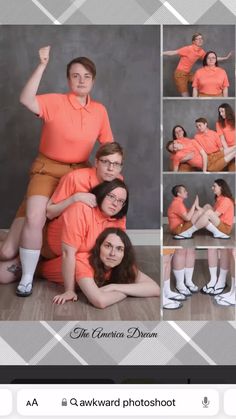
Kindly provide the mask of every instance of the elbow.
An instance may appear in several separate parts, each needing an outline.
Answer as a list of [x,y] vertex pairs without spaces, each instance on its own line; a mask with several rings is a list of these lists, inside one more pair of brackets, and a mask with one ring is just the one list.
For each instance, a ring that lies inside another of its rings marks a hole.
[[52,220],[54,217],[49,207],[48,209],[47,207],[46,212],[46,217],[50,220]]
[[92,305],[96,308],[101,309],[103,309],[107,307],[107,305],[102,295],[101,295],[94,297],[89,300]]

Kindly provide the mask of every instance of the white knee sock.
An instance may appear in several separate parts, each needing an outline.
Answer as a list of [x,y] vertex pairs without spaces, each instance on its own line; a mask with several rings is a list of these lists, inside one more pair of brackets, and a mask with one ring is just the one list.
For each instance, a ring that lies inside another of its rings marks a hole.
[[217,267],[209,267],[210,275],[210,280],[207,284],[208,288],[210,287],[214,287],[217,281]]
[[163,291],[163,295],[168,299],[170,298],[174,298],[180,296],[180,294],[176,292],[174,292],[171,290],[170,283],[170,279],[164,281]]
[[192,281],[193,274],[194,268],[185,268],[185,281],[187,286],[192,286],[195,284]]
[[22,268],[22,275],[21,279],[20,284],[25,286],[28,284],[33,282],[33,278],[39,258],[40,254],[40,250],[36,250],[21,248],[20,246],[19,251]]
[[226,283],[226,279],[228,271],[229,270],[227,270],[220,268],[220,272],[217,282],[217,288],[224,287]]
[[175,276],[176,280],[176,288],[179,290],[185,290],[186,288],[184,281],[184,277],[185,269],[177,270],[173,269],[173,272]]
[[209,223],[205,228],[209,231],[214,234],[218,234],[219,232],[218,228],[215,226],[210,222]]

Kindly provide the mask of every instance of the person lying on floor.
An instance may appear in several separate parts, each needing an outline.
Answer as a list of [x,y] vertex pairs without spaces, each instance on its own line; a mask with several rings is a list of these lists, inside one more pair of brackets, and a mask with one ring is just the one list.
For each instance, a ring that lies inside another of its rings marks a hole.
[[76,284],[93,306],[101,309],[123,300],[128,296],[139,297],[158,297],[160,294],[160,289],[156,282],[146,275],[138,270],[135,258],[134,249],[128,236],[123,230],[115,227],[111,227],[105,229],[97,238],[95,245],[90,252],[79,252],[76,256],[74,272],[66,276],[61,267],[61,262],[60,258],[48,261],[41,262],[39,270],[42,276],[51,281],[64,284],[65,289],[64,293],[55,296],[52,301],[56,304],[63,304],[67,301],[77,301]]

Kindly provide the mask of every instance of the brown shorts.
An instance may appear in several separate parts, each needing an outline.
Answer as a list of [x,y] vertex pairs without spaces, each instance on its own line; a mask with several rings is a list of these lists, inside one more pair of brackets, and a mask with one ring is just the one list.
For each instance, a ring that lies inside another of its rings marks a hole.
[[176,87],[179,93],[183,93],[188,92],[188,83],[191,83],[193,80],[193,74],[191,73],[186,73],[182,71],[176,70],[175,69],[174,75],[174,79]]
[[222,97],[223,95],[223,93],[219,95],[217,94],[210,94],[200,93],[199,92],[198,97]]
[[40,153],[33,163],[30,170],[30,180],[25,197],[17,211],[16,218],[25,216],[26,206],[26,199],[31,196],[38,195],[45,196],[50,198],[59,182],[62,176],[76,169],[80,168],[91,167],[90,162],[85,162],[69,164],[52,160]]
[[186,163],[181,163],[179,166],[178,171],[181,172],[191,172],[195,171],[194,167],[193,167]]
[[192,227],[192,225],[191,221],[187,221],[185,222],[184,222],[179,225],[172,231],[170,232],[173,234],[177,235],[183,232]]
[[236,170],[235,159],[231,161],[230,161],[226,167],[226,169],[230,172],[235,172]]
[[224,157],[224,153],[223,151],[219,151],[208,155],[208,163],[207,167],[208,171],[212,172],[216,172],[221,171],[225,167],[227,163],[225,161]]
[[230,235],[230,234],[232,230],[232,226],[229,225],[225,223],[221,222],[220,223],[217,227],[219,231],[220,230],[223,233],[229,235]]
[[162,255],[163,253],[163,256],[171,255],[174,254],[175,250],[173,247],[173,249],[169,248],[163,248]]

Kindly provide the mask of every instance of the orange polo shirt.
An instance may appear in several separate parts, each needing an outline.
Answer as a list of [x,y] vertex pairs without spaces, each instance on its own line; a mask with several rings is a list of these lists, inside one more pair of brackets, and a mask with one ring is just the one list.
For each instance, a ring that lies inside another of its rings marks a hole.
[[217,133],[219,136],[224,135],[226,141],[229,147],[234,146],[236,142],[235,133],[235,129],[226,122],[225,127],[223,127],[218,123],[220,122],[216,122],[216,129]]
[[225,70],[219,67],[211,67],[205,66],[197,70],[194,76],[192,86],[198,89],[198,93],[202,94],[215,95],[221,96],[224,88],[229,86],[228,78]]
[[217,211],[220,215],[219,217],[221,221],[222,222],[230,226],[234,225],[233,224],[234,214],[234,204],[230,198],[220,195],[221,196],[217,197],[214,207],[214,211]]
[[184,204],[182,198],[178,197],[174,197],[174,198],[170,205],[168,209],[167,216],[168,214],[168,220],[170,231],[176,230],[174,229],[184,222],[184,219],[182,218],[183,214],[187,214],[188,210]]
[[223,147],[220,140],[219,135],[213,130],[208,129],[203,133],[196,133],[194,137],[194,138],[197,142],[203,149],[208,155],[219,151]]
[[206,53],[203,49],[193,44],[187,46],[185,46],[177,50],[178,55],[181,57],[177,67],[177,70],[182,71],[188,73],[190,72],[192,67],[197,60],[199,59],[203,60],[204,57]]
[[193,157],[189,160],[186,162],[190,165],[197,168],[202,168],[203,166],[203,162],[202,157],[200,153],[201,149],[201,147],[197,142],[196,140],[189,139],[186,137],[185,137],[175,140],[183,145],[183,149],[178,151],[170,156],[174,166],[180,164],[182,160],[187,154],[192,153],[193,153]]
[[100,103],[94,101],[89,97],[86,105],[82,106],[72,92],[67,94],[48,94],[36,96],[40,110],[39,117],[43,119],[43,125],[39,149],[42,154],[51,159],[62,162],[69,163],[78,163],[88,160],[90,154],[97,139],[100,143],[111,142],[113,139],[107,112],[104,106]]
[[[54,193],[51,198],[53,204],[55,204],[62,201],[66,199],[72,195],[78,192],[88,192],[100,183],[97,177],[96,172],[96,168],[95,167],[91,168],[84,168],[75,170],[63,176],[58,185]],[[123,179],[123,175],[119,175],[118,178]]]
[[[89,261],[90,252],[86,252],[88,253],[81,253],[77,254],[76,261],[76,272],[75,276],[77,281],[78,281],[83,278],[94,278],[94,270]],[[104,280],[109,281],[112,270],[110,269],[105,273],[104,278]]]
[[62,248],[61,243],[63,242],[68,245],[74,247],[79,252],[87,252],[91,250],[95,243],[97,237],[103,230],[109,227],[118,227],[124,230],[126,226],[125,216],[119,220],[105,216],[99,209],[98,207],[92,208],[81,202],[77,202],[68,207],[59,217],[49,222],[47,232],[47,242],[52,252],[57,256],[62,255]]

